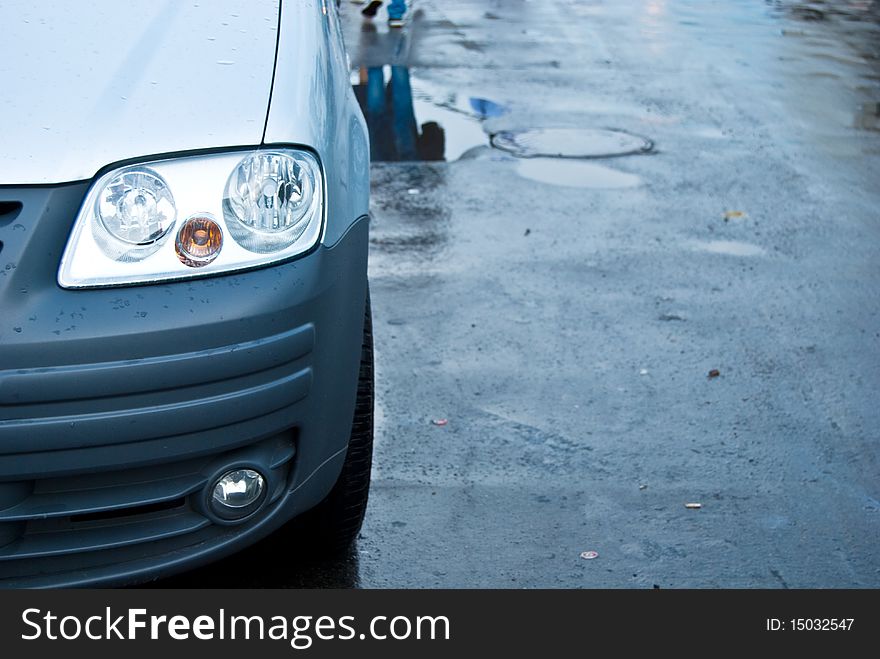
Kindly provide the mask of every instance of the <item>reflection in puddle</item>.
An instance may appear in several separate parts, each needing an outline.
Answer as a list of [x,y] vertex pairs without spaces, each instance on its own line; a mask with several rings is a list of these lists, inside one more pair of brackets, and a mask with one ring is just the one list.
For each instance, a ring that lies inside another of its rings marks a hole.
[[516,170],[519,175],[528,179],[559,186],[598,189],[615,189],[635,187],[641,183],[641,179],[635,175],[623,172],[595,163],[569,159],[539,158],[530,158],[518,161]]
[[492,117],[502,116],[507,108],[488,99],[471,97],[461,107],[454,94],[438,101],[411,73],[407,66],[385,66],[361,67],[353,81],[354,90],[368,124],[371,140],[371,160],[376,161],[454,161],[473,148],[486,145],[489,140],[479,121]]
[[[408,67],[400,66],[380,67],[380,66],[360,68],[358,84],[354,85],[354,91],[363,111],[370,132],[371,160],[378,161],[442,160],[445,149],[445,132],[436,122],[426,122],[419,127],[417,123],[413,106],[412,91]],[[385,68],[391,72],[386,84]]]
[[760,246],[748,243],[736,241],[694,241],[689,245],[696,250],[725,255],[746,257],[757,256],[762,256],[766,254],[765,250]]
[[470,107],[476,114],[482,118],[497,117],[504,115],[507,109],[503,106],[490,100],[482,98],[471,97],[469,100]]
[[445,136],[445,146],[443,156],[439,160],[455,161],[472,148],[487,145],[488,138],[481,125],[471,117],[420,98],[417,91],[413,101],[413,106],[419,122],[434,122],[444,130]]

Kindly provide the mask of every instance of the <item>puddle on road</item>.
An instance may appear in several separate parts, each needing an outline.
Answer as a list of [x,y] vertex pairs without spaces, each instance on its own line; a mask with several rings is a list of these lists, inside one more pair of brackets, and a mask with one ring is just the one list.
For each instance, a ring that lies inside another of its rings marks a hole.
[[556,186],[593,189],[620,189],[636,187],[642,182],[639,176],[611,168],[591,161],[596,159],[649,153],[654,145],[650,140],[618,130],[578,128],[548,128],[523,131],[503,131],[492,136],[491,144],[495,148],[509,152],[518,158],[516,170],[519,175],[528,179]]
[[471,109],[481,118],[499,117],[504,115],[507,111],[506,107],[491,100],[477,97],[470,97],[468,101]]
[[701,128],[696,128],[693,132],[694,136],[709,139],[725,139],[727,136],[722,129],[714,127],[703,127]]
[[598,189],[616,189],[636,187],[640,184],[641,180],[638,176],[617,170],[591,162],[569,159],[547,158],[529,158],[518,161],[516,170],[519,175],[528,179],[548,184],[567,187]]
[[695,250],[724,255],[746,257],[761,256],[766,255],[766,251],[760,246],[749,243],[734,241],[725,241],[717,240],[715,241],[693,241],[688,245]]
[[[594,159],[650,153],[655,145],[649,139],[620,130],[583,128],[553,128],[498,132],[490,137],[484,129],[483,121],[507,114],[507,107],[487,98],[450,92],[412,74],[408,67],[386,65],[360,68],[352,72],[352,84],[368,124],[371,142],[371,160],[375,162],[419,161],[456,161],[472,151],[478,154],[481,147],[491,146],[525,159]],[[540,162],[532,165],[521,163],[518,170],[524,177],[557,185],[594,188],[617,188],[632,187],[641,183],[637,176],[596,165]]]
[[862,104],[855,118],[855,127],[866,130],[880,130],[880,103],[874,102]]
[[580,128],[548,128],[522,131],[502,131],[492,136],[492,145],[521,157],[580,158],[580,159],[603,158],[649,153],[654,146],[651,140],[619,130]]
[[635,187],[641,184],[640,177],[584,160],[649,153],[654,147],[652,140],[620,130],[581,128],[553,128],[498,132],[490,137],[484,129],[483,121],[505,115],[509,111],[504,105],[484,97],[451,92],[412,74],[408,67],[387,65],[361,68],[352,72],[352,84],[370,130],[372,162],[424,161],[455,161],[471,153],[480,154],[490,145],[518,157],[517,173],[524,178],[557,186],[599,189],[618,189]]
[[832,3],[825,0],[809,0],[805,1],[793,0],[766,0],[772,12],[778,16],[787,16],[793,19],[807,23],[822,22],[837,19],[853,22],[880,22],[880,7],[875,0],[846,0],[841,3]]
[[377,162],[388,161],[455,161],[472,149],[488,145],[489,137],[482,127],[482,120],[501,116],[507,112],[506,107],[489,99],[462,95],[441,90],[413,75],[408,67],[388,65],[362,68],[352,73],[352,84],[370,129],[371,143],[371,159]]
[[[816,91],[816,99],[806,105],[807,109],[843,118],[845,124],[836,126],[866,130],[880,130],[880,109],[876,100],[880,57],[880,3],[876,0],[841,0],[833,2],[826,0],[767,0],[771,16],[782,21],[781,35],[794,38],[795,56],[787,58],[800,69],[802,75],[817,79],[817,85],[827,84],[827,91]],[[842,94],[832,89],[831,84],[844,85],[852,90]],[[844,109],[843,103],[856,102],[854,110]],[[860,80],[862,84],[852,85],[853,80]],[[798,103],[804,102],[798,94]]]
[[457,160],[468,151],[476,147],[485,146],[488,140],[488,136],[483,130],[481,125],[473,118],[423,99],[413,98],[413,105],[417,122],[424,128],[425,123],[434,123],[443,134],[444,138],[442,152],[438,147],[437,152],[440,157],[430,159],[452,161]]

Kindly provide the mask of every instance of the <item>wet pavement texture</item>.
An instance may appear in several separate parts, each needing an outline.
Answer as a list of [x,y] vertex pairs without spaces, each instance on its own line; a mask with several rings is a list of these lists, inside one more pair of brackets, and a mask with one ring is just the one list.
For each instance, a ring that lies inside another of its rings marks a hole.
[[[880,522],[880,131],[880,3],[862,0],[799,3],[761,0],[624,1],[418,0],[404,30],[388,30],[383,14],[366,28],[354,4],[342,3],[354,83],[375,91],[373,147],[385,150],[373,165],[371,278],[377,367],[376,443],[370,508],[357,547],[344,559],[315,561],[271,540],[218,564],[162,583],[171,586],[552,587],[878,587]],[[524,157],[491,146],[493,135],[562,130],[578,148],[603,131],[651,140],[649,151],[606,159]],[[429,146],[419,150],[427,124]]]

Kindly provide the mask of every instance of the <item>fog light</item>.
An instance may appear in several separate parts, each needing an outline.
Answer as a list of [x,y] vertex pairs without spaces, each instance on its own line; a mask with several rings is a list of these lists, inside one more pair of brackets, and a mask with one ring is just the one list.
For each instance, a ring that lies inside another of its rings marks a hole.
[[224,520],[235,520],[242,519],[256,510],[262,502],[266,491],[264,477],[258,472],[252,469],[238,469],[227,472],[218,479],[213,486],[210,506],[213,513]]

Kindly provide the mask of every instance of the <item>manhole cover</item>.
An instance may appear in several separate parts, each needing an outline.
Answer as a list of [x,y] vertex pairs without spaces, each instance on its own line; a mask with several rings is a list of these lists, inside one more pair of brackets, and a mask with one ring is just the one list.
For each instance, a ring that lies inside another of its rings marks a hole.
[[491,139],[492,145],[520,157],[602,158],[647,153],[653,148],[653,142],[645,138],[618,130],[550,128],[521,131],[504,131],[494,134]]

